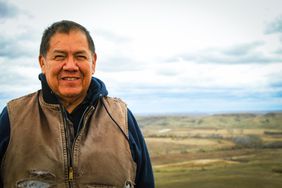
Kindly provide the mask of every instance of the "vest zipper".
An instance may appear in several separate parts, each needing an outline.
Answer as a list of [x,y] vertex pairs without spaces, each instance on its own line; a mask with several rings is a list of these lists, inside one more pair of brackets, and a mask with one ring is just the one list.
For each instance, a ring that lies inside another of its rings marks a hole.
[[69,167],[69,171],[68,178],[69,181],[73,181],[74,175],[73,167]]
[[[66,145],[67,155],[68,175],[67,179],[68,181],[69,187],[71,188],[73,187],[74,173],[73,165],[74,167],[73,160],[74,147],[78,136],[79,136],[81,131],[87,122],[88,118],[84,118],[84,117],[88,117],[87,115],[88,113],[93,111],[95,108],[94,106],[91,106],[86,108],[80,120],[78,127],[78,131],[79,131],[76,135],[73,141],[73,143],[71,143],[70,132],[69,128],[68,128],[66,120],[67,116],[65,109],[62,106],[61,109],[63,117],[64,126],[65,132]],[[83,125],[81,128],[81,124],[83,123]]]
[[71,136],[67,123],[67,119],[66,121],[67,115],[65,110],[61,105],[61,111],[63,118],[64,129],[66,145],[65,148],[66,146],[67,164],[67,179],[69,187],[71,188],[73,187],[72,182],[74,177],[72,163],[71,145],[71,141],[70,134]]

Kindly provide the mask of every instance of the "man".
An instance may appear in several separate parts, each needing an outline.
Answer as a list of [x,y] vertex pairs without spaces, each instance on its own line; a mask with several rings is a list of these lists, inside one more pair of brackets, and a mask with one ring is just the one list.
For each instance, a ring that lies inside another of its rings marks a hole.
[[96,78],[92,77],[95,71],[97,57],[93,41],[88,31],[80,24],[70,21],[61,21],[53,24],[45,30],[41,40],[39,62],[42,72],[39,76],[43,88],[36,92],[9,102],[2,112],[0,119],[0,150],[1,172],[1,187],[24,187],[29,188],[38,187],[42,188],[53,187],[81,187],[125,187],[150,188],[154,187],[154,180],[149,156],[144,139],[132,114],[120,99],[110,98],[103,82]]

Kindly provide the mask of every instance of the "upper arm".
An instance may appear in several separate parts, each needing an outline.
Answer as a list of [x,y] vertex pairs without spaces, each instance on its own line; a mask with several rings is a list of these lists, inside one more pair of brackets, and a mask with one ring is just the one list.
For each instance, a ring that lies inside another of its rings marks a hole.
[[2,112],[0,116],[0,158],[2,161],[2,158],[5,152],[9,141],[10,133],[10,125],[9,118],[8,114],[7,107],[5,107]]
[[[10,134],[10,127],[9,118],[8,114],[7,107],[5,107],[2,112],[0,116],[0,165],[2,162],[2,160],[7,148],[9,142]],[[3,187],[2,182],[1,178],[0,179],[0,187]],[[0,177],[1,177],[1,170],[0,171]]]
[[149,154],[144,138],[135,118],[134,117],[132,113],[128,109],[128,120],[129,138],[130,146],[132,154],[133,159],[136,163],[137,165],[136,178],[135,182],[136,184],[136,188],[146,187],[147,188],[154,188],[154,177]]

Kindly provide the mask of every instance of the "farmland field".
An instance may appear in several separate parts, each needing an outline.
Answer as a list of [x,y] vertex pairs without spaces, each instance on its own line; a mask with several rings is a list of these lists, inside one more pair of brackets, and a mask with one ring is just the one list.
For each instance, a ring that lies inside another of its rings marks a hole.
[[275,113],[255,114],[250,113],[234,114],[200,115],[196,116],[187,115],[177,116],[142,116],[138,117],[138,121],[145,137],[152,161],[157,188],[238,188],[282,188],[282,112]]

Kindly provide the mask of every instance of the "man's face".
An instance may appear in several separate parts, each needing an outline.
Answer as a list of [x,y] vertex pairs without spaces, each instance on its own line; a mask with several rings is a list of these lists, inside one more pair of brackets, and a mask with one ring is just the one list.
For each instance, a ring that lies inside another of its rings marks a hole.
[[40,56],[39,60],[42,72],[45,74],[48,84],[54,93],[60,97],[60,99],[67,101],[80,100],[82,101],[86,95],[90,84],[92,75],[95,71],[96,59],[96,54],[92,54],[89,48],[87,40],[85,34],[80,31],[73,30],[68,33],[70,34],[61,33],[57,33],[52,36],[50,40],[49,47],[47,52],[46,57]]

